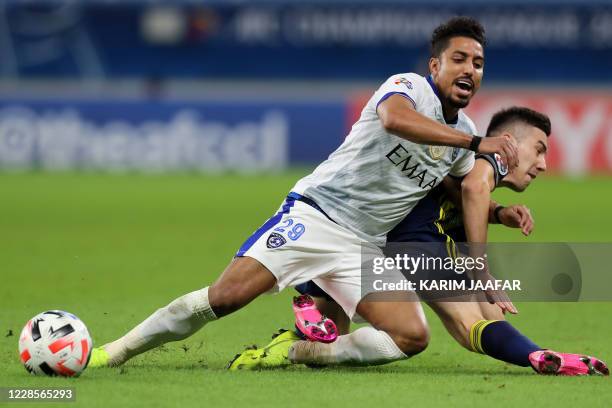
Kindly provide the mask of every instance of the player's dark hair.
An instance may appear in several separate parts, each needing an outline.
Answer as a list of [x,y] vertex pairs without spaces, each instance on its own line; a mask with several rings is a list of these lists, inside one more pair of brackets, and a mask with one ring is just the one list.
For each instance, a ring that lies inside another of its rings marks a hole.
[[518,122],[524,123],[535,127],[543,131],[548,137],[551,132],[551,124],[550,119],[546,115],[528,108],[515,106],[497,112],[493,116],[487,129],[486,135],[489,136],[494,133],[501,130],[506,127]]
[[439,57],[440,55],[448,46],[450,39],[456,37],[467,37],[472,38],[478,42],[484,47],[486,44],[485,31],[482,25],[476,20],[470,17],[461,16],[459,17],[454,17],[437,27],[433,32],[431,40],[431,57]]

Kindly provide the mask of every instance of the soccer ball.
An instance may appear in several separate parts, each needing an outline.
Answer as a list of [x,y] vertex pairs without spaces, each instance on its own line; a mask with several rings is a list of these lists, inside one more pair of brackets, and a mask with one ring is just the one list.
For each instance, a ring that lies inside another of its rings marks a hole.
[[84,323],[74,315],[67,312],[55,310],[40,313],[27,322],[21,333],[19,340],[19,352],[21,360],[27,371],[33,374],[53,376],[57,375],[70,377],[79,375],[86,367],[89,361],[92,347],[92,340]]

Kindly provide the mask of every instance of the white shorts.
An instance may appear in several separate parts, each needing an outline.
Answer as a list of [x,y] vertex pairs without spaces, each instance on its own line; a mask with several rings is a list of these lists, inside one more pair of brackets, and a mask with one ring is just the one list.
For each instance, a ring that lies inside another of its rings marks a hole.
[[362,260],[374,256],[383,256],[379,248],[374,245],[363,242],[354,233],[330,220],[319,210],[306,203],[288,198],[281,206],[277,214],[271,218],[246,241],[236,255],[252,257],[260,262],[273,273],[278,281],[275,290],[279,291],[288,286],[293,287],[302,283],[312,280],[341,306],[350,318],[354,317],[356,308],[362,297],[370,292],[361,289],[361,270]]

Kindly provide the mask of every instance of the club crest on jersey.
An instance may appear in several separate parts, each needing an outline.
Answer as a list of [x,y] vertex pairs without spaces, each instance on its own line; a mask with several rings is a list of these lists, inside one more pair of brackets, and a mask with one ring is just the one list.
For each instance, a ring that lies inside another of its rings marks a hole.
[[286,239],[281,235],[275,232],[271,233],[267,240],[266,247],[272,249],[278,248],[280,247],[286,243]]
[[443,156],[445,152],[447,147],[445,146],[430,146],[429,149],[429,153],[433,160],[438,160]]
[[494,158],[496,162],[500,176],[506,176],[508,173],[508,167],[505,165],[503,163],[500,155],[496,153],[494,153]]
[[456,147],[452,150],[451,161],[455,161],[458,156],[460,149]]
[[400,77],[394,82],[397,86],[398,85],[402,83],[409,89],[413,89],[413,86],[411,82],[405,78],[404,77]]

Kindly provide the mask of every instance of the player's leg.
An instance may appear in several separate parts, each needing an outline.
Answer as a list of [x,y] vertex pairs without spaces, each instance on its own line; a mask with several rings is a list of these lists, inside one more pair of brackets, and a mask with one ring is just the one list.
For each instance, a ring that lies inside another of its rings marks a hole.
[[[336,340],[338,335],[348,334],[350,327],[350,319],[341,307],[326,293],[312,281],[309,281],[298,285],[294,288],[302,295],[293,298],[293,309],[296,320],[294,330],[281,329],[272,336],[272,341],[262,348],[248,347],[243,352],[236,354],[232,360],[228,363],[227,368],[231,370],[249,370],[265,368],[277,368],[291,364],[287,358],[289,345],[298,340],[308,340],[316,342],[330,343]],[[335,319],[339,322],[338,326],[330,319]]]
[[[237,310],[248,303],[260,294],[269,290],[278,284],[279,276],[283,276],[283,271],[287,268],[282,268],[284,258],[278,254],[271,254],[263,257],[266,261],[257,260],[257,254],[270,243],[265,238],[271,229],[276,228],[283,218],[289,216],[295,205],[295,199],[287,197],[276,214],[265,223],[250,237],[246,240],[231,263],[213,285],[184,295],[176,299],[166,306],[159,309],[144,321],[117,340],[93,350],[90,366],[119,365],[136,355],[167,342],[183,339],[196,332],[206,323]],[[273,268],[278,275],[273,274],[269,268]]]
[[[228,369],[254,369],[278,367],[291,363],[363,365],[382,364],[405,358],[419,353],[427,347],[429,336],[428,329],[424,314],[418,298],[415,293],[406,291],[388,292],[376,292],[373,287],[362,286],[361,270],[363,254],[368,250],[358,240],[352,247],[345,242],[344,251],[336,253],[339,261],[332,271],[316,279],[316,283],[339,304],[349,317],[357,315],[372,325],[368,327],[362,327],[349,334],[340,336],[332,343],[301,341],[293,331],[287,331],[274,338],[272,342],[261,349],[249,350],[237,355],[228,365]],[[385,271],[390,282],[399,281],[404,278],[398,271]],[[369,256],[383,256],[379,249],[373,247]]]
[[348,334],[350,330],[350,319],[339,304],[334,301],[333,299],[324,297],[313,297],[315,304],[317,308],[321,313],[329,318],[335,322],[339,336],[340,335]]
[[505,320],[505,316],[501,308],[494,304],[487,302],[478,302],[479,307],[482,315],[485,320]]
[[309,281],[294,287],[300,294],[309,296],[315,301],[315,306],[320,313],[330,319],[335,323],[338,335],[348,334],[350,330],[350,319],[339,304],[324,291],[313,281]]
[[[379,300],[371,300],[373,296],[379,298],[379,294],[372,294],[365,297],[358,304],[356,312],[372,326],[359,328],[350,334],[339,336],[335,343],[328,344],[305,341],[294,342],[287,355],[293,363],[318,364],[365,365],[383,364],[413,356],[423,351],[427,346],[429,339],[428,327],[420,303],[407,293],[392,295],[397,297],[407,295],[404,300],[383,301]],[[396,316],[403,316],[399,320]]]
[[506,361],[511,358],[520,359],[524,366],[525,354],[529,353],[527,357],[531,366],[540,374],[570,375],[609,375],[609,369],[604,362],[595,357],[582,354],[562,353],[546,349],[532,351],[535,345],[527,346],[531,341],[523,336],[507,322],[504,319],[503,314],[497,306],[483,301],[480,305],[485,320],[494,320],[494,322],[484,327],[481,334],[483,350],[486,344],[486,353],[498,359]]
[[208,287],[189,293],[178,298],[158,310],[122,337],[103,346],[106,355],[100,365],[120,365],[135,356],[160,345],[168,342],[181,340],[195,333],[207,323],[240,309],[258,296],[274,287],[276,280],[275,276],[257,260],[249,257],[239,257],[234,259],[215,283]]
[[[414,292],[404,291],[378,291],[374,283],[362,278],[369,275],[368,270],[371,266],[371,260],[384,256],[379,248],[359,242],[352,246],[347,246],[345,251],[340,254],[340,261],[330,273],[316,279],[315,283],[326,293],[337,302],[351,319],[359,317],[369,323],[371,327],[362,327],[349,334],[339,337],[334,343],[298,342],[292,345],[288,353],[288,359],[295,363],[360,365],[382,364],[409,357],[419,353],[425,349],[430,339],[426,320],[419,300]],[[401,282],[405,277],[397,270],[387,270],[384,275],[389,282]]]
[[255,259],[248,256],[234,258],[230,264],[217,280],[210,288],[209,293],[210,304],[217,317],[221,317],[231,313],[241,308],[249,303],[258,296],[272,289],[276,283],[276,277],[263,265]]
[[[304,224],[309,234],[304,234],[300,246],[300,263],[287,263],[286,277],[279,278],[279,286],[313,280],[340,305],[350,318],[357,314],[370,323],[372,327],[364,327],[344,336],[340,336],[334,343],[323,343],[300,341],[292,331],[281,334],[265,347],[256,351],[239,354],[229,364],[229,369],[251,369],[283,366],[290,360],[296,363],[319,364],[381,364],[405,358],[419,353],[427,347],[429,336],[428,329],[422,308],[416,294],[407,291],[387,292],[377,292],[373,283],[362,285],[362,268],[371,266],[371,260],[385,256],[379,248],[361,240],[351,232],[340,227],[318,213],[310,213],[320,221],[315,224]],[[398,270],[386,270],[385,275],[389,282],[400,282],[405,279]],[[261,259],[265,259],[267,250],[260,251]]]
[[542,349],[519,332],[509,322],[505,321],[503,314],[497,306],[482,302],[466,300],[462,302],[427,302],[440,318],[448,331],[455,340],[468,350],[488,355],[494,358],[517,365],[526,367],[530,366],[529,354]]

